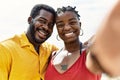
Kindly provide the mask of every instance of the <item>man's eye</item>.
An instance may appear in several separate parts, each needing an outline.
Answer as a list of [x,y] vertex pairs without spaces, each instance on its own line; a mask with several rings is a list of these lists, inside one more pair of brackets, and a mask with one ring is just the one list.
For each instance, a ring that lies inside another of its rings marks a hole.
[[54,24],[53,23],[49,23],[48,26],[51,28],[53,28]]
[[39,23],[44,24],[47,22],[43,20],[38,20]]

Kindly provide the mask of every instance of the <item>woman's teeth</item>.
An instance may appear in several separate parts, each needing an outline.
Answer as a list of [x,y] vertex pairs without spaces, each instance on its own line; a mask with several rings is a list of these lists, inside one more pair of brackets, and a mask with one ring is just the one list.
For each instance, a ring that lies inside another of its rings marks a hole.
[[69,32],[71,33],[67,33],[64,35],[68,36],[73,34],[73,32]]

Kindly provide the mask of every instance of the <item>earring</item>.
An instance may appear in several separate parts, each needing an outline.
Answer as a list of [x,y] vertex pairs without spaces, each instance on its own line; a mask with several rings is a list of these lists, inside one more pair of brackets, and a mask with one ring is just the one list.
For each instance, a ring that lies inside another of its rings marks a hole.
[[59,42],[60,40],[59,35],[57,33],[56,38]]
[[84,34],[82,29],[80,29],[80,36],[84,36],[82,35]]

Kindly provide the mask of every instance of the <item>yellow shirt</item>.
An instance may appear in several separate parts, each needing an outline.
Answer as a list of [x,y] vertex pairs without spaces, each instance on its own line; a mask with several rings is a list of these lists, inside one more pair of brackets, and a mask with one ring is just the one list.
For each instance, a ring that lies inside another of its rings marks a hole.
[[0,80],[40,80],[40,77],[43,78],[46,68],[48,63],[49,57],[52,52],[53,51],[57,49],[56,47],[45,42],[41,45],[39,50],[39,54],[36,52],[33,46],[28,40],[25,34],[23,34],[19,36],[17,35],[12,38],[9,39],[2,42],[1,41],[0,50]]

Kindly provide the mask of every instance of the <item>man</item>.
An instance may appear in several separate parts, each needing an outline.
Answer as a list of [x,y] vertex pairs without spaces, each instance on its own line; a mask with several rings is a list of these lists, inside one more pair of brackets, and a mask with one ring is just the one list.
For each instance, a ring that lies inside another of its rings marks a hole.
[[35,5],[31,11],[30,17],[28,19],[29,26],[27,32],[20,35],[15,35],[14,37],[1,42],[0,49],[0,80],[38,80],[43,79],[44,73],[47,66],[48,60],[49,62],[49,57],[52,52],[53,51],[57,49],[56,47],[45,42],[51,35],[53,31],[53,27],[55,22],[55,10],[51,7],[47,5],[43,4],[37,4],[39,5]]

